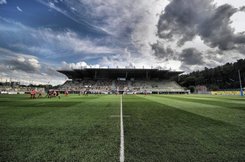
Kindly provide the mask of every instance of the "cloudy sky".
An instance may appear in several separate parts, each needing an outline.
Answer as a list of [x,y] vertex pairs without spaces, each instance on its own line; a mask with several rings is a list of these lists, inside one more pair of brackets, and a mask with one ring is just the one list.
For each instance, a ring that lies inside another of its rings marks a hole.
[[25,0],[0,0],[0,77],[2,82],[8,79],[21,81],[23,83],[46,83],[59,84],[64,82],[66,77],[55,71],[58,69],[65,69],[87,67],[135,67],[140,68],[145,67],[161,67],[165,69],[178,70],[182,70],[186,72],[202,69],[205,67],[213,67],[228,62],[233,62],[238,59],[245,58],[245,11],[244,0],[133,0],[33,0],[29,1]]

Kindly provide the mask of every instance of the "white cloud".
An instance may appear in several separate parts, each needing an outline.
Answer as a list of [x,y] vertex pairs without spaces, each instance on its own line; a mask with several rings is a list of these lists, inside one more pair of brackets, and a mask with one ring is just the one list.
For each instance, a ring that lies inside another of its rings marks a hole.
[[[128,0],[121,1],[115,0],[92,0],[94,1],[86,0],[82,0],[80,1],[65,1],[66,5],[76,10],[78,12],[75,12],[77,18],[83,18],[86,14],[94,24],[98,24],[104,29],[113,35],[111,40],[117,40],[117,44],[122,48],[116,56],[110,57],[105,56],[100,63],[104,64],[112,65],[116,62],[119,64],[127,65],[136,60],[136,56],[138,61],[133,63],[141,66],[143,61],[146,65],[153,66],[158,64],[158,60],[154,56],[150,44],[154,43],[157,39],[156,34],[156,25],[158,21],[159,15],[165,7],[169,2],[165,0],[138,0],[134,1]],[[130,55],[126,54],[123,50],[125,48],[131,53]],[[87,8],[84,11],[84,6]],[[114,41],[109,43],[115,43]],[[146,62],[145,59],[149,59]]]
[[[204,66],[215,66],[227,62],[222,59],[222,62],[216,61],[212,61],[212,58],[208,57],[210,51],[215,53],[217,49],[208,47],[199,36],[192,41],[188,42],[182,47],[177,47],[177,41],[163,41],[164,46],[168,46],[174,49],[174,57],[169,59],[163,59],[155,58],[150,44],[155,43],[158,39],[156,36],[156,25],[159,19],[159,15],[164,9],[169,2],[165,0],[137,0],[132,2],[131,0],[120,1],[116,0],[81,0],[79,1],[65,1],[66,5],[76,10],[76,14],[81,18],[85,15],[91,18],[91,22],[95,24],[99,24],[116,38],[118,38],[121,42],[121,48],[122,48],[118,54],[111,56],[104,56],[98,63],[103,66],[117,67],[115,66],[123,67],[131,65],[138,67],[143,67],[159,66],[174,70],[181,70],[181,68],[187,70],[186,67],[181,66],[182,62],[178,58],[179,53],[185,48],[195,47],[200,51],[204,53],[205,59],[205,64],[197,66],[189,65],[188,71],[196,69],[200,69]],[[237,2],[229,2],[238,8],[243,3]],[[224,1],[216,0],[217,5],[224,4]],[[86,5],[87,11],[82,7],[79,7]],[[239,56],[239,53],[234,53],[234,56]],[[222,56],[222,58],[228,57],[226,55]],[[229,59],[232,61],[237,57]],[[212,55],[215,57],[216,53]]]
[[[42,28],[36,29],[25,26],[21,24],[15,23],[15,27],[11,26],[5,26],[0,25],[0,30],[18,33],[23,33],[20,37],[26,34],[37,44],[22,44],[22,41],[15,41],[19,42],[11,46],[22,49],[27,49],[34,54],[40,53],[41,56],[59,58],[61,56],[78,55],[86,61],[85,58],[95,56],[99,58],[95,64],[90,64],[89,62],[79,61],[72,63],[66,63],[70,61],[64,59],[63,66],[69,68],[78,68],[82,66],[95,67],[121,67],[130,66],[143,67],[160,66],[164,68],[173,70],[188,69],[185,67],[181,66],[181,61],[177,59],[180,52],[185,48],[196,47],[200,51],[205,53],[205,66],[213,66],[227,62],[224,57],[228,57],[228,54],[220,56],[222,58],[215,58],[216,54],[209,54],[210,51],[215,53],[217,49],[212,49],[203,43],[203,41],[197,36],[193,42],[187,42],[182,48],[178,47],[176,41],[164,41],[162,42],[165,47],[170,46],[174,51],[175,58],[172,58],[163,60],[156,58],[152,51],[151,44],[157,41],[156,31],[157,31],[156,25],[159,19],[159,15],[164,9],[169,2],[168,0],[126,0],[122,1],[114,0],[97,0],[63,1],[64,5],[67,5],[66,10],[58,7],[59,0],[51,1],[36,0],[44,5],[62,14],[72,20],[83,25],[86,25],[96,30],[105,31],[111,34],[111,36],[96,39],[92,39],[88,37],[82,38],[76,33],[70,30],[63,32],[59,32]],[[226,3],[232,3],[235,7],[240,7],[243,0],[234,0],[234,2],[229,0],[214,0],[219,5]],[[235,24],[237,18],[234,16],[234,25],[237,31],[242,31],[243,24]],[[189,66],[188,70],[199,69],[203,66]],[[235,52],[234,57],[230,58],[231,62],[241,55]],[[35,61],[32,61],[33,65],[35,65]],[[240,19],[244,16],[238,16]],[[242,22],[239,18],[238,22]]]
[[30,63],[33,67],[38,68],[40,68],[40,65],[38,60],[34,58],[30,58],[29,60],[28,58],[28,63]]
[[109,47],[97,45],[92,41],[89,39],[81,39],[76,33],[69,31],[62,33],[54,33],[53,31],[43,30],[39,32],[43,33],[42,34],[44,38],[45,36],[47,40],[53,42],[53,43],[55,42],[61,46],[71,49],[76,53],[82,53],[80,52],[92,54],[109,53],[115,53],[117,50]]
[[180,61],[174,60],[166,60],[168,61],[156,60],[155,57],[150,56],[152,55],[147,55],[142,58],[143,57],[134,57],[134,56],[131,52],[126,49],[125,49],[123,54],[119,55],[115,55],[111,57],[103,57],[103,58],[99,63],[100,66],[104,67],[117,68],[115,67],[123,68],[127,67],[146,68],[151,68],[162,67],[160,68],[165,69],[169,70],[169,69],[178,71],[179,69],[180,71]]
[[201,52],[209,50],[217,50],[217,48],[211,48],[204,43],[200,36],[196,36],[192,41],[189,41],[185,43],[182,47],[172,47],[175,48],[179,48],[179,52],[181,52],[183,49],[195,47],[195,48],[200,50]]
[[[103,33],[107,33],[104,29],[98,26],[94,25],[90,23],[84,19],[80,19],[82,18],[78,19],[73,16],[75,15],[72,15],[68,12],[64,10],[63,10],[55,5],[56,1],[55,3],[48,1],[50,2],[48,2],[41,0],[35,0],[38,2],[46,6],[51,8],[52,9],[53,9],[58,12],[62,14],[71,20],[77,23],[88,26],[89,27],[93,30],[98,31]],[[74,12],[75,7],[74,9],[72,9]]]
[[89,68],[100,68],[103,67],[98,64],[89,64],[84,61],[82,61],[75,63],[67,63],[65,60],[64,62],[63,60],[61,69],[67,69],[65,70],[74,69]]
[[[104,67],[110,66],[111,67],[115,67],[116,65],[124,67],[130,65],[134,65],[140,67],[162,66],[163,67],[179,70],[179,61],[173,60],[166,60],[168,61],[159,60],[154,56],[150,44],[154,43],[157,39],[156,34],[156,24],[158,23],[159,15],[169,2],[170,1],[162,0],[157,1],[153,0],[137,0],[132,2],[131,0],[120,1],[116,0],[99,0],[63,1],[68,6],[67,9],[71,9],[65,11],[57,7],[55,3],[48,3],[38,0],[43,4],[59,12],[64,14],[75,21],[84,20],[85,15],[91,18],[91,23],[96,25],[112,34],[112,37],[94,41],[87,39],[80,39],[76,33],[70,31],[63,33],[56,33],[48,31],[42,31],[41,37],[45,37],[49,40],[50,44],[54,43],[59,46],[65,47],[68,49],[72,49],[74,53],[87,53],[96,54],[107,53],[107,55],[100,56],[103,57],[97,63]],[[109,44],[116,44],[117,47],[111,48]],[[104,46],[99,45],[102,41],[106,42]],[[76,63],[72,66],[80,66],[80,64]],[[86,6],[86,10],[84,10],[84,6]],[[173,64],[177,62],[177,65]]]
[[231,26],[232,27],[234,28],[236,33],[243,32],[245,32],[245,12],[238,12],[234,14],[231,18],[232,23]]
[[16,7],[18,11],[23,12],[23,10],[18,6]]
[[0,0],[0,5],[3,4],[7,4],[7,1],[5,0]]
[[20,70],[28,72],[35,72],[39,70],[40,70],[41,66],[39,62],[37,57],[30,55],[25,54],[12,51],[7,49],[1,48],[0,49],[0,55],[2,59],[0,62],[5,65],[11,67],[12,70],[16,70],[18,71]]
[[[233,27],[234,28],[236,33],[241,32],[245,32],[245,18],[244,20],[245,13],[243,12],[238,12],[234,14],[231,18],[232,24],[231,22],[231,27]],[[233,6],[238,9],[241,7],[243,7],[245,5],[244,0],[214,0],[214,1],[218,7],[219,6],[226,4],[229,4]]]
[[[15,32],[16,37],[13,38],[18,38],[22,37],[22,39],[16,41],[19,42],[10,46],[23,49],[27,49],[35,53],[40,51],[44,54],[51,55],[55,55],[56,51],[51,51],[58,49],[59,54],[63,50],[65,55],[69,51],[76,54],[106,54],[119,53],[120,49],[113,48],[103,45],[99,45],[96,43],[103,43],[104,39],[97,39],[81,38],[78,34],[74,32],[69,30],[62,32],[57,32],[51,29],[47,28],[41,28],[37,29],[26,26],[20,23],[14,22],[0,17],[0,19],[7,23],[7,25],[4,24],[0,25],[0,31],[6,32],[10,33]],[[30,40],[31,44],[25,44],[21,43],[25,37]],[[34,43],[38,43],[36,46],[31,45]],[[55,47],[55,49],[50,48],[50,44],[52,48]],[[18,34],[21,37],[17,37]],[[41,43],[42,47],[39,47]]]
[[47,63],[40,62],[39,58],[35,56],[25,54],[16,52],[2,48],[0,48],[0,58],[1,56],[0,65],[0,78],[5,81],[6,80],[19,81],[23,84],[28,84],[32,83],[37,84],[46,84],[49,82],[56,85],[59,84],[63,83],[65,81],[65,77],[54,70],[56,68],[46,64]]
[[24,62],[25,60],[26,59],[22,56],[18,56],[17,59],[19,62]]

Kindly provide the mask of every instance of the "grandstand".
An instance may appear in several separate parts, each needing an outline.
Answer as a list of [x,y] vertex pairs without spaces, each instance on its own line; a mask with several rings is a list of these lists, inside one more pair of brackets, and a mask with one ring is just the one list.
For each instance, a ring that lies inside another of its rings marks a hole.
[[189,93],[189,90],[186,90],[175,82],[173,79],[175,77],[182,73],[182,72],[173,71],[157,69],[122,69],[118,68],[114,69],[88,68],[82,68],[84,69],[62,70],[57,71],[67,76],[70,79],[58,88],[61,91],[69,91],[73,93],[84,93],[82,92],[109,94],[115,93],[138,94],[146,93],[151,94],[184,94]]

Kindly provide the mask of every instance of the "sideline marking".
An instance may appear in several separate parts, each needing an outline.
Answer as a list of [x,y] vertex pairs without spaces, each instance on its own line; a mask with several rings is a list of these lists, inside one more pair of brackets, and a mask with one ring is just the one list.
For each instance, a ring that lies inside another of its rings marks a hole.
[[125,157],[124,156],[124,133],[123,122],[123,118],[122,103],[122,96],[121,94],[120,109],[120,129],[121,127],[120,132],[120,162],[124,162]]

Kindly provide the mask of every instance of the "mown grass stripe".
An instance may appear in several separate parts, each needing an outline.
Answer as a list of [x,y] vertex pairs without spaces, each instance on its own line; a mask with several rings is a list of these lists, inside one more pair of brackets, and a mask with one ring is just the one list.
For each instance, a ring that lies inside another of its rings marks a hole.
[[208,97],[203,95],[189,96],[190,95],[186,96],[187,95],[183,96],[177,95],[172,96],[170,95],[167,97],[178,98],[183,98],[190,99],[203,100],[212,101],[216,101],[228,103],[232,103],[236,104],[245,105],[245,100],[241,99],[243,100],[237,99],[230,99],[218,97],[214,96],[215,97]]
[[[180,109],[174,107],[175,102],[172,102],[172,106],[156,102],[148,99],[152,96],[125,96],[124,105],[124,114],[130,114],[131,118],[125,118],[125,137],[126,143],[125,143],[127,159],[129,161],[234,161],[238,161],[242,159],[242,154],[240,151],[244,145],[235,145],[244,140],[243,130],[238,126],[193,113]],[[156,99],[161,100],[161,97]]]
[[[191,97],[195,98],[198,97],[210,99],[214,99],[229,100],[234,101],[245,102],[245,97],[238,96],[234,95],[227,96],[226,94],[226,96],[222,95],[206,95],[198,94],[196,95],[186,95],[186,97],[189,96],[187,97]],[[179,95],[174,95],[177,96]]]
[[218,107],[228,108],[241,110],[245,110],[245,103],[243,104],[236,102],[237,103],[232,103],[228,101],[221,100],[209,99],[196,98],[192,97],[194,98],[184,97],[178,97],[168,96],[164,96],[165,98],[176,99],[183,101],[187,101],[191,102],[204,104],[209,105],[215,106]]
[[[170,106],[186,111],[193,113],[209,118],[216,120],[218,120],[238,126],[245,128],[245,125],[243,124],[245,121],[245,115],[243,110],[234,109],[218,106],[206,104],[198,103],[193,102],[189,101],[180,100],[179,98],[170,98],[163,96],[147,96],[144,98],[151,100],[151,101],[161,103]],[[237,119],[241,119],[242,120],[237,120]],[[143,97],[145,96],[141,96],[139,97]]]

